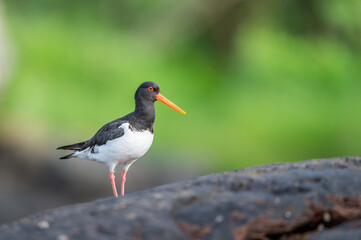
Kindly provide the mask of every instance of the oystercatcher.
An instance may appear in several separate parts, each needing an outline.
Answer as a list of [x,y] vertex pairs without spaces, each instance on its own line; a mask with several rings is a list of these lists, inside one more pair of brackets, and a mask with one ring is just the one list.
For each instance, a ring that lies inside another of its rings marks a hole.
[[158,84],[154,82],[149,81],[141,84],[136,91],[135,96],[135,111],[123,117],[110,122],[101,127],[92,138],[86,141],[60,147],[56,149],[69,150],[74,150],[74,152],[59,159],[68,159],[73,157],[92,160],[99,162],[106,163],[110,171],[109,175],[113,191],[115,197],[118,197],[115,181],[115,177],[114,173],[116,166],[120,165],[122,169],[121,182],[121,195],[124,196],[124,186],[126,179],[126,175],[129,168],[133,163],[147,152],[153,141],[153,126],[155,118],[155,113],[154,102],[157,100],[182,113],[186,114],[183,110],[170,101],[162,95]]

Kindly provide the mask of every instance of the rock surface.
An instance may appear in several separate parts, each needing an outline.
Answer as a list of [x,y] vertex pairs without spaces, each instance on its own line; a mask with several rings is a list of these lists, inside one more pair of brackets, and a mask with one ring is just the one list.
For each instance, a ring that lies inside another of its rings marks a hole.
[[361,158],[357,157],[314,160],[296,163],[285,163],[261,166],[204,176],[143,191],[128,194],[124,197],[101,199],[93,202],[64,207],[36,214],[16,222],[0,227],[0,239],[55,239],[59,240],[76,239],[240,239],[320,239],[361,239]]

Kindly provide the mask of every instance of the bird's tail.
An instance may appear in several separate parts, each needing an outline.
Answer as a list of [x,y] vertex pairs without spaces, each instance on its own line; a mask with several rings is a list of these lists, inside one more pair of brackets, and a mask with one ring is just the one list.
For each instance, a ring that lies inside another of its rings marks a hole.
[[75,152],[72,153],[65,156],[59,158],[61,159],[64,160],[62,159],[67,159],[71,158],[74,154]]
[[[86,141],[82,142],[69,145],[62,146],[57,148],[57,150],[71,150],[78,151],[82,150],[83,146],[88,142]],[[60,158],[61,159],[67,159],[72,158],[75,153],[74,151],[73,153],[66,155]]]
[[88,142],[86,141],[82,142],[81,142],[69,145],[62,146],[57,148],[57,150],[77,150],[77,151],[81,150],[83,146]]

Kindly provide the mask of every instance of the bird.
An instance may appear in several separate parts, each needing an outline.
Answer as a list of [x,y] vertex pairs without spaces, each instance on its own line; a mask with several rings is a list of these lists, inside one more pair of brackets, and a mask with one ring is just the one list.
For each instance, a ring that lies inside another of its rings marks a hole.
[[135,110],[132,112],[120,118],[114,120],[106,124],[99,129],[91,139],[81,142],[69,145],[62,146],[57,148],[59,150],[73,150],[73,152],[60,158],[61,159],[78,158],[91,160],[106,164],[109,170],[109,176],[114,196],[118,198],[118,194],[115,182],[115,169],[118,165],[122,168],[121,181],[121,196],[124,196],[126,177],[127,172],[129,168],[135,161],[141,157],[148,151],[152,144],[154,135],[153,126],[155,119],[155,110],[154,103],[157,101],[163,102],[170,107],[183,114],[187,113],[169,100],[160,93],[160,88],[158,84],[152,81],[148,81],[142,83],[137,89],[134,96],[135,102]]

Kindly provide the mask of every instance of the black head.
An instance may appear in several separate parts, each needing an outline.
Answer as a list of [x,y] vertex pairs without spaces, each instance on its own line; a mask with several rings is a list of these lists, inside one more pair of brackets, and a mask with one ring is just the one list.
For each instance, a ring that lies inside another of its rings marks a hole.
[[131,123],[135,128],[140,129],[152,129],[155,118],[155,113],[154,102],[158,100],[164,103],[170,107],[184,114],[186,113],[173,103],[163,96],[160,92],[160,88],[158,84],[154,82],[149,81],[141,84],[136,91],[134,98],[135,98],[135,109],[133,113],[127,115],[130,119]]
[[151,108],[153,112],[154,110],[154,102],[158,100],[164,103],[170,107],[184,114],[185,114],[185,112],[173,103],[163,96],[160,92],[160,88],[158,84],[154,82],[150,81],[141,84],[138,88],[135,94],[136,108],[136,110],[140,111],[143,109],[147,109],[148,113],[149,112]]
[[149,81],[142,83],[138,88],[134,97],[136,101],[148,101],[155,102],[157,99],[157,94],[161,93],[160,92],[160,88],[158,84],[154,82],[150,81]]

